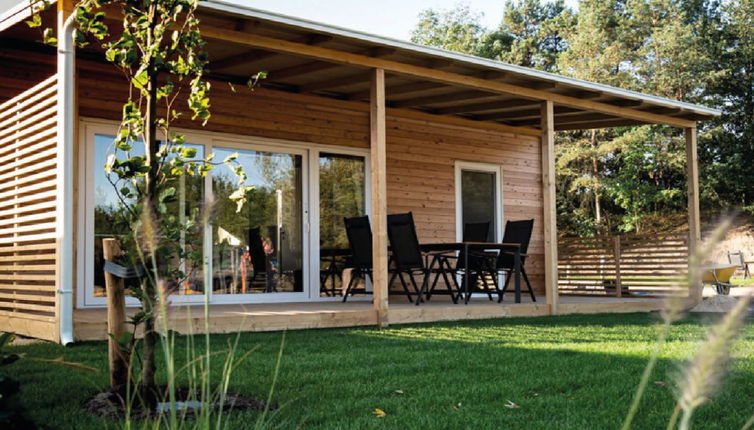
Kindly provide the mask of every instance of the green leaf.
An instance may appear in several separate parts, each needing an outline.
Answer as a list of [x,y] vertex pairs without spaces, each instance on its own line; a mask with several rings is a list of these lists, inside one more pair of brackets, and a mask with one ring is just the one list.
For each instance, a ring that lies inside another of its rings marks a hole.
[[137,88],[144,91],[149,81],[149,77],[148,73],[146,69],[143,69],[133,77],[131,81],[133,85]]
[[36,13],[32,15],[31,20],[29,20],[25,21],[29,28],[36,28],[41,26],[42,24],[42,20],[40,15]]

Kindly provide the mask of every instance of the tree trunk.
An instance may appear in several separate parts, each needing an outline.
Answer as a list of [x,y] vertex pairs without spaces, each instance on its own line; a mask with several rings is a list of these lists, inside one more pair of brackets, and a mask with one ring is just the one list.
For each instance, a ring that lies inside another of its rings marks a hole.
[[[139,390],[141,399],[145,406],[151,409],[156,405],[157,399],[157,389],[155,381],[155,375],[156,365],[155,360],[158,334],[155,330],[155,316],[153,302],[152,304],[144,306],[148,316],[144,323],[144,329],[142,355],[142,359],[141,378]],[[144,290],[154,292],[154,288],[151,284],[151,280],[145,280]],[[154,296],[154,294],[149,295]]]
[[[157,396],[155,377],[155,363],[156,347],[159,335],[156,331],[157,286],[159,282],[160,270],[163,265],[154,249],[147,249],[145,255],[150,264],[147,265],[154,272],[145,279],[142,286],[144,295],[142,305],[146,314],[144,325],[140,394],[145,405],[151,407],[156,404]],[[157,186],[159,170],[158,158],[159,144],[157,137],[157,72],[154,62],[154,58],[150,58],[147,71],[148,76],[147,91],[145,98],[145,131],[144,136],[146,160],[149,170],[145,178],[145,197],[143,214],[146,218],[156,216],[157,200]],[[154,4],[150,9],[150,15],[151,19],[148,44],[151,45],[154,30],[156,10]],[[159,247],[159,237],[148,238],[143,243],[152,243],[155,247]],[[156,226],[156,220],[144,219],[143,222],[151,222]],[[161,234],[155,229],[149,229],[156,234]]]
[[[593,190],[595,207],[595,217],[598,228],[601,224],[601,204],[599,191],[596,184]],[[600,179],[599,162],[597,155],[593,155],[592,160],[592,173],[595,183]],[[598,145],[597,141],[596,130],[592,129],[591,132],[591,141],[592,147],[596,150]]]

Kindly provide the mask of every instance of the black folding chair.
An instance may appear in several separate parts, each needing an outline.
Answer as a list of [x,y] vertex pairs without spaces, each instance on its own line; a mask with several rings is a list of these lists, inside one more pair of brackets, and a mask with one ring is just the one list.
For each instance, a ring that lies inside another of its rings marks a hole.
[[[463,275],[466,269],[465,264],[466,258],[463,250],[456,254],[443,253],[436,256],[438,267],[434,280],[427,296],[429,300],[434,292],[440,276],[442,275],[446,285],[450,286],[447,275],[449,274],[457,291],[457,296],[461,295],[465,285],[458,285],[457,276],[462,276],[465,281],[466,277]],[[483,222],[479,223],[465,223],[463,231],[463,242],[487,242],[489,235],[490,222]],[[469,253],[469,273],[472,285],[477,285],[477,279],[481,277],[483,283],[483,287],[490,300],[492,300],[492,293],[486,280],[485,276],[481,276],[481,261],[479,255]],[[456,260],[455,265],[450,264],[452,260]],[[468,291],[471,293],[473,289],[469,287]],[[488,255],[481,255],[482,259]],[[454,296],[454,303],[458,301]]]
[[[419,305],[428,289],[428,282],[432,264],[426,265],[419,243],[412,214],[410,213],[388,215],[387,222],[388,236],[392,252],[392,258],[394,265],[389,285],[392,285],[396,278],[400,279],[401,284],[410,302],[412,301],[411,294],[403,274],[407,274],[416,292],[416,305]],[[421,275],[422,279],[421,287],[418,286],[414,277],[416,275]]]
[[[346,289],[343,295],[343,302],[346,302],[349,295],[355,292],[361,292],[365,294],[372,294],[366,290],[366,283],[367,279],[372,280],[373,263],[372,256],[372,233],[369,219],[366,215],[360,217],[344,218],[344,222],[348,240],[352,255],[351,261],[353,266],[351,276]],[[358,280],[363,280],[365,283],[365,287],[360,289],[355,289]]]
[[[536,298],[524,267],[527,255],[528,248],[533,230],[534,219],[529,220],[507,221],[502,243],[514,243],[519,244],[520,260],[520,272],[529,290],[522,290],[529,293],[532,300],[536,302]],[[511,251],[501,250],[495,259],[486,260],[488,268],[485,271],[492,276],[493,282],[498,293],[499,297],[498,302],[502,302],[511,278],[513,277],[515,268],[515,253]],[[505,281],[503,287],[499,288],[497,277],[500,273],[505,274]]]

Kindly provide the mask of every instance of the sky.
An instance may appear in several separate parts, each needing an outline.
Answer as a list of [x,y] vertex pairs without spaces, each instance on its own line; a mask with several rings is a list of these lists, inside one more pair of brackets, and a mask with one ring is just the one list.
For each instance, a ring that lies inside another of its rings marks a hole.
[[[408,40],[421,12],[426,9],[450,9],[459,4],[468,5],[471,10],[482,14],[482,24],[488,28],[495,28],[500,23],[506,0],[317,0],[223,0],[230,3],[234,3],[254,8],[319,22],[397,39]],[[0,0],[0,12],[19,2],[19,0]],[[566,4],[572,7],[577,6],[578,0],[566,0]]]
[[[426,9],[450,9],[459,4],[468,5],[471,10],[483,14],[482,23],[485,27],[494,28],[500,23],[506,0],[362,0],[321,0],[317,1],[307,0],[224,0],[237,4],[319,22],[403,40],[408,40],[421,12]],[[572,7],[576,6],[578,0],[566,0],[566,4]]]

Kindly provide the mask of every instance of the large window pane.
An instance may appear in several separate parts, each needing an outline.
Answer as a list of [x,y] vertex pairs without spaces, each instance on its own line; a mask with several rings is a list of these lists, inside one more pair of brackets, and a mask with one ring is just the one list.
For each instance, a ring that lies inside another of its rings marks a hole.
[[229,197],[238,186],[236,177],[228,167],[223,165],[213,170],[214,215],[211,221],[213,225],[213,292],[217,294],[295,292],[304,292],[303,280],[302,155],[258,151],[215,148],[216,158],[221,160],[234,153],[239,152],[238,160],[248,177],[246,185],[255,187],[250,193],[247,204],[238,213],[236,205]]
[[[106,238],[119,238],[130,227],[123,222],[119,212],[123,210],[119,203],[118,196],[111,182],[116,180],[115,175],[108,175],[104,168],[108,156],[114,153],[114,136],[97,134],[94,139],[94,165],[92,166],[94,175],[94,263],[93,292],[95,297],[105,297],[105,287],[103,266],[104,262],[102,247],[102,240]],[[193,208],[203,209],[204,193],[203,179],[183,176],[175,180],[175,186],[178,191],[176,200],[168,204],[168,212],[177,214],[183,222]],[[188,276],[186,280],[179,285],[174,287],[179,294],[203,294],[203,272],[200,261],[182,261],[177,263]],[[145,152],[143,142],[135,142],[131,156],[143,156]],[[201,159],[204,155],[203,145],[185,145],[197,148],[197,157]],[[126,284],[127,289],[135,287],[136,280],[129,280]],[[197,246],[201,250],[201,232],[193,240],[199,242]],[[133,199],[126,202],[133,203]]]
[[340,295],[342,289],[343,271],[348,264],[349,246],[344,226],[343,217],[363,216],[366,212],[365,201],[365,162],[364,157],[338,154],[321,153],[319,159],[320,219],[320,294],[324,296]]

